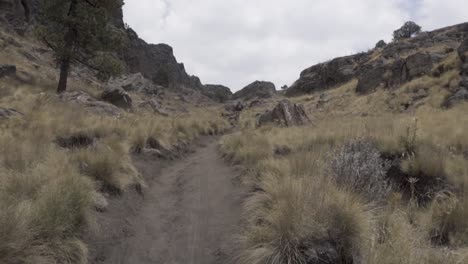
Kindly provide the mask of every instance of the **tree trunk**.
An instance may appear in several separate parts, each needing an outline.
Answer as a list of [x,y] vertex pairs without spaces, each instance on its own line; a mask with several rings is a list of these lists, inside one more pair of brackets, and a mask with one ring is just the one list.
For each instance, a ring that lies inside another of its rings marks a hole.
[[60,67],[60,77],[57,90],[57,93],[61,93],[65,91],[66,91],[67,85],[68,76],[70,67],[70,59],[68,58],[66,58],[62,60]]
[[[61,93],[67,90],[67,83],[70,67],[72,54],[77,34],[76,30],[71,22],[68,26],[68,31],[65,37],[65,42],[64,51],[61,57],[60,66],[60,77],[57,90],[57,93]],[[68,17],[76,17],[76,10],[77,0],[71,0],[71,1],[68,13]]]

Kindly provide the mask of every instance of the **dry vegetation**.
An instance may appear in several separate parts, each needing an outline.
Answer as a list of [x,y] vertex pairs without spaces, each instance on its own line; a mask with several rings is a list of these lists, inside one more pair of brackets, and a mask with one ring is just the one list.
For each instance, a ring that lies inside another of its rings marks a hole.
[[[313,126],[290,128],[264,127],[256,129],[252,127],[254,115],[271,105],[251,109],[242,115],[243,130],[223,138],[220,149],[227,159],[246,168],[242,181],[251,191],[244,210],[245,225],[239,239],[240,250],[239,263],[292,263],[411,263],[468,263],[468,200],[466,187],[468,179],[468,115],[468,104],[463,104],[449,110],[442,109],[439,102],[431,105],[434,96],[440,98],[450,81],[459,77],[450,71],[440,78],[424,77],[393,91],[379,91],[375,94],[359,97],[353,94],[356,80],[323,94],[331,100],[318,105],[318,94],[293,99],[305,104],[314,122]],[[424,104],[404,111],[388,107],[391,93],[398,94],[393,100],[399,100],[399,95],[422,86],[430,90]]]
[[[45,63],[50,59],[41,58],[42,65],[35,66],[17,54],[19,50],[8,44],[6,49],[0,53],[0,63],[13,63],[18,65],[18,76],[28,76],[28,81],[3,78],[0,84],[0,106],[18,110],[24,115],[0,120],[0,263],[87,263],[87,246],[83,241],[84,232],[95,227],[94,215],[95,208],[100,206],[104,197],[122,194],[131,187],[136,186],[144,188],[146,184],[133,165],[131,155],[146,145],[148,139],[155,140],[168,151],[175,153],[202,135],[222,133],[229,125],[219,116],[217,108],[197,109],[189,108],[187,112],[169,117],[143,111],[125,112],[118,117],[94,114],[77,105],[61,101],[55,94],[55,69]],[[85,89],[91,94],[97,94],[97,83],[75,76],[71,82],[72,89]],[[34,44],[15,38],[26,51],[34,50]],[[78,139],[76,146],[61,145],[61,140]],[[86,147],[81,145],[80,139],[91,144]]]

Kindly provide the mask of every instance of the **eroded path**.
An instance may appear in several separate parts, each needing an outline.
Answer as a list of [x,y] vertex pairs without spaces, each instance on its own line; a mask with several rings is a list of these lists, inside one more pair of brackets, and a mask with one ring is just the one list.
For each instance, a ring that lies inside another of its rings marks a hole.
[[[240,188],[234,183],[237,173],[222,160],[217,153],[215,140],[210,140],[186,158],[170,165],[161,171],[157,171],[158,164],[150,164],[148,160],[142,160],[135,162],[142,173],[147,175],[153,173],[158,175],[150,175],[153,179],[141,202],[141,206],[128,216],[125,212],[117,212],[114,217],[120,217],[120,220],[112,220],[104,225],[104,232],[110,232],[105,239],[96,242],[98,248],[92,261],[96,263],[129,264],[151,263],[160,264],[197,264],[230,263],[233,245],[232,235],[240,219],[242,194]],[[120,204],[113,207],[121,206],[123,211],[130,209],[129,204]],[[124,228],[115,230],[112,225],[124,225]],[[119,208],[110,208],[110,210],[119,210]]]

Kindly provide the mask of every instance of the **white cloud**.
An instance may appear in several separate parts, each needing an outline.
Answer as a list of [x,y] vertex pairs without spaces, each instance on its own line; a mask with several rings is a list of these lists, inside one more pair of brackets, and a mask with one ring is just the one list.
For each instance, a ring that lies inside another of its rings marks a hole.
[[[177,59],[184,63],[189,74],[198,75],[204,83],[221,83],[236,91],[256,79],[272,81],[278,86],[294,82],[302,70],[316,63],[339,56],[347,55],[370,48],[380,39],[390,40],[392,31],[400,26],[414,14],[422,19],[425,27],[434,27],[447,25],[463,18],[462,10],[466,10],[465,0],[318,0],[127,0],[124,9],[125,19],[147,42],[158,43],[162,42],[173,46]],[[437,10],[448,13],[453,17],[447,18]],[[442,7],[448,3],[450,7]]]
[[420,5],[416,13],[416,20],[420,23],[423,28],[427,30],[431,30],[460,23],[467,22],[468,20],[468,0],[420,0]]

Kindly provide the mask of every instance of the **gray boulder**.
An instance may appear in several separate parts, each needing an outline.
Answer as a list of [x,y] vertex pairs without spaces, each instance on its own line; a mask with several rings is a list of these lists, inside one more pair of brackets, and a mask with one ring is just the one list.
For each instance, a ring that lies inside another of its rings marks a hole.
[[74,103],[80,105],[84,107],[88,110],[94,113],[114,116],[118,116],[123,113],[121,109],[109,103],[97,100],[92,97],[88,94],[81,91],[68,91],[70,92],[65,92],[59,95],[59,99],[63,101]]
[[16,67],[15,65],[11,65],[5,64],[6,65],[0,64],[0,78],[6,77],[8,76],[12,76],[16,74]]
[[126,91],[121,88],[108,88],[101,94],[101,98],[102,100],[110,103],[116,106],[124,109],[128,109],[132,108],[132,100],[130,96]]
[[460,87],[455,93],[451,95],[446,98],[443,104],[443,107],[448,108],[452,107],[457,104],[466,101],[468,101],[468,89],[464,87]]
[[257,117],[257,126],[262,126],[269,123],[274,123],[278,125],[290,127],[293,126],[298,126],[305,125],[311,123],[310,119],[307,115],[303,106],[299,104],[293,104],[288,100],[284,99],[272,110],[266,112],[262,114]]
[[234,102],[227,103],[224,107],[226,111],[233,112],[240,112],[244,110],[246,106],[245,105],[242,101],[232,101]]
[[248,100],[256,98],[269,98],[276,94],[276,89],[274,84],[270,82],[260,81],[255,81],[234,94],[232,99],[239,99]]

